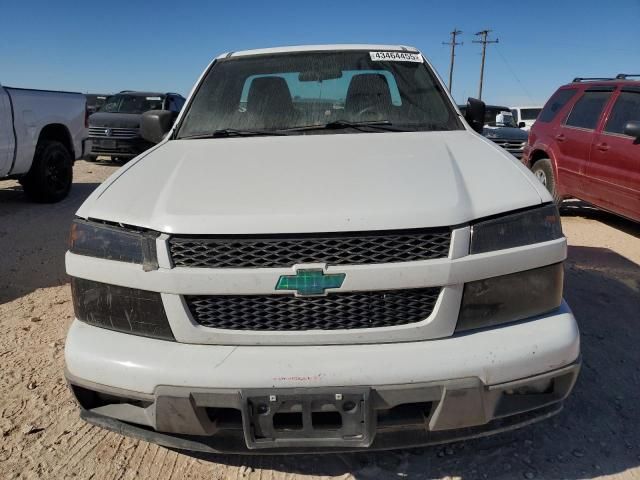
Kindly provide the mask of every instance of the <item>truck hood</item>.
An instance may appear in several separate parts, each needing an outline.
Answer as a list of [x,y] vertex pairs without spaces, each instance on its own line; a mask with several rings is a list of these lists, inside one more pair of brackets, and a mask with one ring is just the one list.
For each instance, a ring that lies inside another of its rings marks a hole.
[[528,132],[522,129],[518,128],[509,127],[485,126],[483,129],[483,135],[488,138],[493,139],[497,138],[507,140],[513,140],[526,142],[528,138]]
[[141,118],[141,114],[108,113],[106,112],[99,112],[92,114],[89,118],[89,127],[105,127],[128,128],[139,128]]
[[399,229],[457,225],[479,218],[551,201],[549,194],[528,170],[486,139],[467,131],[446,132],[370,133],[268,137],[229,138],[168,141],[152,149],[117,172],[92,194],[78,212],[79,216],[138,226],[168,233],[203,234],[298,233]]

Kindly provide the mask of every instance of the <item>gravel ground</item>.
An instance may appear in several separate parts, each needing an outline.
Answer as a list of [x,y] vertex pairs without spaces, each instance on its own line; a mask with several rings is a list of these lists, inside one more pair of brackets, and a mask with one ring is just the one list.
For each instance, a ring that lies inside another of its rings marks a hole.
[[640,479],[640,328],[640,226],[573,201],[563,209],[563,224],[570,245],[566,271],[566,297],[575,312],[582,332],[584,366],[576,387],[563,412],[551,420],[515,432],[438,447],[380,453],[321,456],[265,457],[188,455],[110,433],[82,422],[63,378],[63,347],[65,334],[73,316],[69,287],[63,268],[69,224],[78,206],[99,183],[118,167],[110,162],[95,164],[77,162],[75,169],[76,178],[70,198],[56,205],[39,205],[28,203],[15,181],[0,181],[0,289],[0,478],[161,479],[193,479],[394,478],[580,479],[585,478]]

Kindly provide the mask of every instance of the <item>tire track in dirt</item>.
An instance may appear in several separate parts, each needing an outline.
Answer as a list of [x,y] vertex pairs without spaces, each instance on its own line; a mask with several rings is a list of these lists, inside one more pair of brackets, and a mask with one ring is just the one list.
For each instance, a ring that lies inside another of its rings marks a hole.
[[[126,479],[133,479],[137,477],[141,466],[149,449],[149,444],[146,442],[141,442],[135,441],[135,447],[132,455],[129,461],[130,466],[134,458],[139,455],[140,459],[135,468],[136,469],[127,469],[125,476]],[[132,476],[128,476],[129,472]]]
[[[63,462],[59,464],[53,473],[57,474],[64,470],[67,471],[74,471],[78,464],[88,456],[107,436],[111,434],[110,432],[102,431],[92,426],[87,433],[88,434],[80,436],[80,442],[75,443],[74,447],[84,440],[84,442],[77,449],[71,448],[70,450],[74,452]],[[88,435],[89,431],[95,429],[94,435]]]
[[169,480],[173,478],[174,471],[177,463],[179,459],[179,455],[176,451],[167,450],[161,469],[161,475],[157,478]]
[[106,470],[103,470],[102,478],[113,480],[117,478],[121,478],[126,470],[126,465],[128,461],[128,457],[126,455],[121,459],[118,455],[125,440],[125,436],[118,436],[120,437],[117,441],[115,448],[111,447],[110,443],[106,441],[96,453],[96,456],[101,459],[105,459],[107,464],[115,468],[114,472],[110,472]]

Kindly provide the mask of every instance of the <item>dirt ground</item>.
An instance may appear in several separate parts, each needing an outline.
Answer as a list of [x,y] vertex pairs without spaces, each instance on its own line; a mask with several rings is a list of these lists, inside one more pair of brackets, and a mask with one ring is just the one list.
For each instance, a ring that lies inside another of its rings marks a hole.
[[582,331],[583,367],[578,383],[563,412],[551,420],[511,433],[439,447],[380,453],[321,456],[208,456],[184,454],[101,430],[82,422],[63,378],[64,336],[72,318],[70,291],[63,267],[69,225],[78,206],[96,186],[118,167],[110,162],[95,164],[80,162],[75,167],[76,180],[70,197],[57,205],[38,205],[27,202],[15,181],[0,181],[0,436],[0,478],[58,479],[65,478],[92,479],[216,479],[370,478],[554,479],[612,478],[619,479],[640,479],[640,262],[640,226],[573,201],[563,209],[563,224],[570,245],[566,271],[566,298],[574,310]]

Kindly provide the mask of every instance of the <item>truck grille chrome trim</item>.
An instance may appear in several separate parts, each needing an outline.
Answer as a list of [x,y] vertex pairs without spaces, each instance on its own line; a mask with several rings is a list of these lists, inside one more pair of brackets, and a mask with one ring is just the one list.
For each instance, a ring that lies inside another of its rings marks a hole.
[[423,321],[431,315],[439,296],[441,287],[416,289],[339,293],[334,293],[320,297],[297,297],[285,295],[225,296],[185,296],[186,303],[195,321],[202,326],[220,329],[254,331],[342,330],[390,327]]
[[518,158],[522,156],[524,149],[526,145],[526,141],[511,140],[507,140],[498,138],[490,138],[493,142],[506,150],[511,153]]
[[89,137],[111,138],[116,139],[135,138],[139,136],[139,128],[106,127],[89,127]]
[[448,227],[439,229],[371,232],[353,232],[341,234],[313,234],[284,236],[208,237],[204,238],[181,236],[172,236],[169,240],[169,248],[173,265],[179,267],[224,268],[284,268],[303,263],[324,263],[330,265],[351,265],[391,263],[446,258],[449,253],[451,238],[451,231]]

